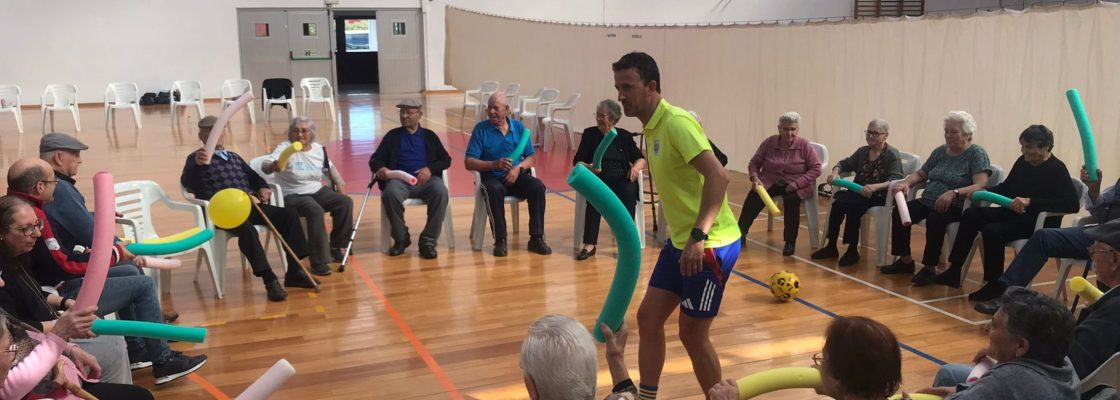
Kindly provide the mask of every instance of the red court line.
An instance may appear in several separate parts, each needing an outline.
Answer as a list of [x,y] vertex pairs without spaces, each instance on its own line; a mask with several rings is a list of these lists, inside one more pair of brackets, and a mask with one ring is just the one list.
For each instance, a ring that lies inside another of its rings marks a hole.
[[352,258],[348,261],[355,268],[352,268],[362,279],[371,292],[381,301],[387,312],[421,358],[438,379],[446,390],[454,400],[463,400],[464,398],[450,379],[431,355],[419,339],[410,328],[395,308],[391,304],[387,298],[356,259]]
[[230,398],[207,380],[197,373],[192,373],[186,377],[201,387],[212,396],[216,399],[221,400],[230,400]]

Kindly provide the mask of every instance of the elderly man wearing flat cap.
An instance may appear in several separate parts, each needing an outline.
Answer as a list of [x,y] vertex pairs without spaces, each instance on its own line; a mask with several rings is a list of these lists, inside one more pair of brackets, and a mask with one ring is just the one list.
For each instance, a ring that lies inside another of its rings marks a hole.
[[[416,99],[407,99],[398,104],[401,126],[387,132],[368,163],[382,192],[382,206],[389,219],[394,243],[387,253],[391,256],[401,255],[411,244],[409,232],[404,220],[404,201],[410,198],[422,199],[427,205],[427,222],[419,237],[419,255],[425,259],[437,258],[436,246],[448,206],[448,192],[441,173],[450,166],[451,158],[434,131],[419,126],[423,115],[421,102]],[[388,178],[391,170],[400,170],[416,176],[416,185],[411,185],[404,181]]]

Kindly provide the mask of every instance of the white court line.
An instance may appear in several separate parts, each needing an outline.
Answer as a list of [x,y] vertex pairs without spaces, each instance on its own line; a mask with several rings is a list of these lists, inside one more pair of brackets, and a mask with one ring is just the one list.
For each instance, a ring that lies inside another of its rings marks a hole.
[[956,299],[968,296],[968,294],[960,294],[958,295],[949,296],[938,298],[937,298],[921,301],[921,303],[926,304],[941,301]]
[[[862,284],[869,287],[907,301],[911,303],[968,324],[973,326],[977,326],[988,322],[988,320],[978,321],[973,321],[935,307],[925,304],[921,301],[912,298],[895,292],[872,283],[836,270],[832,269],[800,256],[795,255],[791,257],[797,260],[834,274]],[[748,237],[746,240],[755,244],[773,251],[778,252],[778,249],[767,244]]]

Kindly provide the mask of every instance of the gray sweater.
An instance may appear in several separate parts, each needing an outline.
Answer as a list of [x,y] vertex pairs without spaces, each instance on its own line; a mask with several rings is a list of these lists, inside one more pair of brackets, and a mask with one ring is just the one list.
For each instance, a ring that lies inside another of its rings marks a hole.
[[1019,358],[1014,360],[998,364],[990,371],[970,386],[946,398],[946,400],[1050,400],[1079,399],[1080,383],[1068,358],[1064,359],[1062,367],[1055,367],[1029,358]]

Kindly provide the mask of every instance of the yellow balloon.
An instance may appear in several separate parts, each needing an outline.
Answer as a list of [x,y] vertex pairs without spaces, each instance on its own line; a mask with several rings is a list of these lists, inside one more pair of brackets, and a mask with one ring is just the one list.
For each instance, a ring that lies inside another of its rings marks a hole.
[[231,229],[241,225],[248,219],[249,213],[252,206],[250,197],[243,191],[232,187],[218,192],[210,199],[208,213],[214,225],[220,228]]

